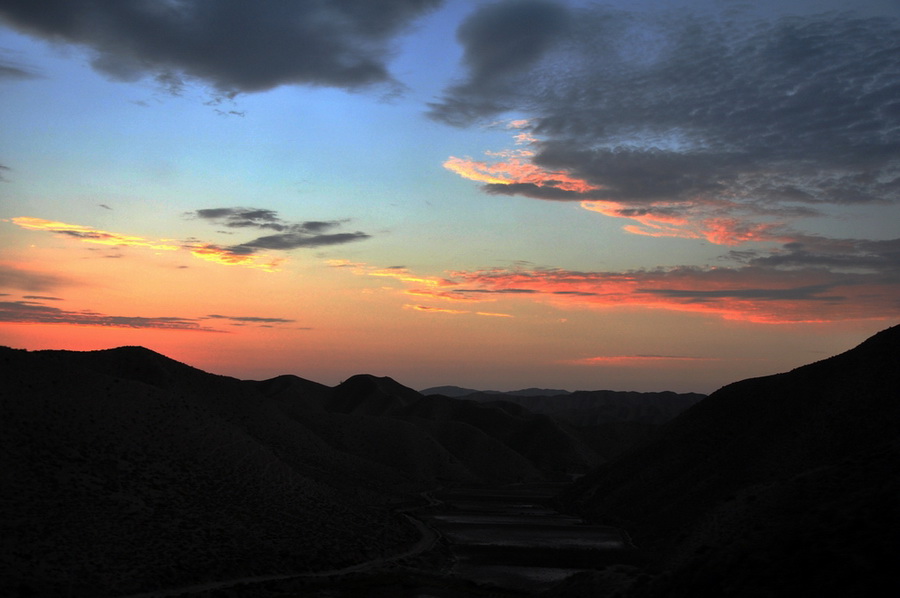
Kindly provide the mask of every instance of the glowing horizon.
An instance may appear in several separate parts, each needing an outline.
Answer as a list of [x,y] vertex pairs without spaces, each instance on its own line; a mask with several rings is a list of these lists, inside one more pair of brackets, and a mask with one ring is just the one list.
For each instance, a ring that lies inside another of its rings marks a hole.
[[[838,18],[826,9],[847,7],[834,1],[763,2],[731,10],[700,0],[601,4],[563,0],[532,3],[546,18],[521,20],[517,2],[399,1],[377,29],[353,6],[293,5],[277,20],[261,5],[243,15],[260,26],[250,30],[213,7],[186,28],[178,11],[157,16],[159,29],[127,30],[120,15],[147,19],[145,3],[123,0],[119,14],[74,0],[66,14],[0,7],[0,77],[6,110],[0,116],[5,144],[0,163],[0,343],[30,349],[93,349],[139,344],[208,371],[254,379],[289,373],[328,384],[367,370],[418,388],[450,384],[468,387],[710,391],[737,379],[779,372],[844,351],[900,319],[900,153],[900,116],[890,107],[900,41],[900,9],[865,0]],[[335,34],[331,44],[305,40],[289,26],[272,29],[272,23],[312,21]],[[802,70],[774,58],[799,49],[806,53]],[[216,18],[235,25],[227,45],[216,37]],[[293,60],[279,62],[259,49],[274,44]],[[497,29],[498,18],[517,27]],[[824,48],[821,34],[837,42]]]

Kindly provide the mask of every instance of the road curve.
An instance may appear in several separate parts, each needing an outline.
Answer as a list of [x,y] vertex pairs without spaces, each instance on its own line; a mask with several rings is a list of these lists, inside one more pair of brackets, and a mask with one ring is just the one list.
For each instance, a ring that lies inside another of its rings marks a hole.
[[423,522],[407,514],[403,514],[419,531],[421,535],[420,539],[408,549],[400,553],[386,557],[381,557],[341,568],[302,574],[286,574],[244,577],[166,589],[131,595],[122,598],[171,598],[181,596],[189,596],[195,593],[228,588],[239,585],[281,580],[328,577],[360,572],[377,569],[394,562],[418,555],[432,548],[438,538],[438,534]]

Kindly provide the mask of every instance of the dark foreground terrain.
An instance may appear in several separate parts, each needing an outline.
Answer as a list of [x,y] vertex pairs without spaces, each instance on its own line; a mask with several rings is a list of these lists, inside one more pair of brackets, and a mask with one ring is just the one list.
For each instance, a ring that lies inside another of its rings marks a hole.
[[[471,400],[422,395],[387,378],[356,376],[333,389],[289,375],[258,383],[211,375],[136,346],[88,353],[0,349],[0,394],[0,596],[196,596],[298,597],[629,596],[872,596],[899,589],[893,567],[900,544],[900,327],[893,327],[841,355],[786,373],[734,383],[703,400],[677,398],[690,407],[668,423],[650,422],[671,408],[649,396],[640,408],[619,402],[615,414],[640,413],[643,421],[604,419],[610,403],[598,408],[581,395],[560,406],[566,417],[555,418],[547,396],[532,400],[543,414],[496,396]],[[572,411],[593,410],[588,426],[573,425]]]

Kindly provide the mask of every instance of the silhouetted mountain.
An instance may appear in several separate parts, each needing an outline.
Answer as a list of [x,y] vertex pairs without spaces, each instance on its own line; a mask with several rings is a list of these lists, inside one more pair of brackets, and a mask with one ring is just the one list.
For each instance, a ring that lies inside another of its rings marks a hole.
[[418,534],[406,520],[388,510],[395,493],[391,485],[409,483],[399,472],[338,451],[281,408],[284,399],[270,399],[255,390],[256,384],[210,375],[147,350],[130,348],[84,353],[54,351],[28,352],[5,349],[0,352],[3,384],[0,388],[0,463],[3,517],[0,523],[0,596],[102,596],[207,579],[319,569],[356,562],[416,541]]
[[101,351],[81,352],[0,350],[3,384],[0,388],[0,435],[3,519],[0,523],[0,595],[105,596],[205,580],[333,568],[397,551],[419,537],[412,525],[391,510],[394,504],[438,483],[496,483],[557,478],[570,471],[583,471],[599,462],[598,454],[571,429],[517,406],[486,405],[440,397],[426,397],[390,379],[359,374],[333,388],[290,375],[263,381],[245,381],[209,374],[138,346]]
[[[692,405],[703,399],[705,395],[694,393],[654,392],[634,392],[599,390],[597,391],[578,391],[564,395],[504,395],[501,400],[516,403],[535,413],[543,413],[578,426],[585,426],[616,422],[639,422],[651,424],[661,424],[667,422]],[[484,402],[498,400],[494,395],[475,394],[465,398]]]
[[449,385],[445,386],[439,386],[427,388],[420,391],[421,394],[426,396],[433,395],[441,395],[452,398],[458,398],[473,394],[480,392],[497,393],[499,391],[479,391],[475,389],[472,389]]
[[[631,530],[638,545],[658,552],[659,577],[631,588],[634,596],[855,596],[888,595],[899,586],[893,569],[900,532],[900,440],[897,435],[900,411],[900,327],[896,326],[878,334],[846,353],[782,374],[746,380],[723,387],[676,418],[653,441],[588,475],[561,498],[568,506],[597,520],[618,523]],[[580,591],[600,588],[605,581],[586,582]],[[570,595],[587,595],[569,587]]]
[[[460,387],[444,386],[423,390],[422,395],[438,395],[487,403],[497,401],[517,404],[531,412],[549,415],[556,419],[579,427],[596,426],[620,422],[651,424],[658,425],[668,421],[706,396],[695,393],[610,391],[606,390],[569,392],[564,390],[530,389],[509,392],[489,391],[472,391]],[[625,426],[625,430],[638,430],[633,426]]]
[[554,389],[530,388],[512,391],[478,390],[449,385],[445,386],[430,387],[419,392],[425,396],[432,395],[441,395],[453,398],[460,398],[468,395],[481,394],[489,394],[511,396],[556,396],[570,394],[568,390]]

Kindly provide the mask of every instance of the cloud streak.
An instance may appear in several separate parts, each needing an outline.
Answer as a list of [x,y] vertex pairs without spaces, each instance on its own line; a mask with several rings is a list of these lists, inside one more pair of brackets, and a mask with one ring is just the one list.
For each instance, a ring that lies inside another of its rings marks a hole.
[[682,364],[686,362],[707,362],[715,358],[683,356],[655,355],[609,355],[607,356],[599,356],[589,357],[572,360],[567,362],[575,365],[594,366],[641,367],[645,367],[649,365],[657,365],[670,363],[675,364]]
[[78,284],[73,280],[61,275],[34,271],[6,264],[0,264],[0,288],[12,288],[32,292],[43,292],[55,290],[61,287]]
[[[364,264],[335,261],[329,265],[346,268],[361,276],[390,276],[405,286],[398,292],[439,301],[467,302],[543,302],[563,308],[608,309],[634,308],[702,313],[730,320],[765,323],[831,322],[835,321],[897,318],[900,310],[900,240],[874,241],[806,236],[800,236],[770,251],[731,251],[722,258],[733,263],[729,266],[687,266],[619,271],[577,271],[560,268],[518,267],[450,271],[439,277],[417,275],[404,268],[382,269]],[[450,309],[452,314],[467,310]]]
[[159,250],[174,251],[180,249],[179,245],[167,240],[155,241],[140,237],[105,231],[82,225],[72,224],[30,217],[17,217],[10,219],[13,223],[27,230],[44,231],[53,233],[58,235],[72,237],[85,242],[104,245],[142,247]]
[[9,221],[26,230],[49,232],[59,236],[73,238],[87,243],[121,247],[135,247],[169,251],[185,250],[198,259],[229,266],[241,266],[272,272],[279,270],[285,259],[267,254],[262,251],[287,251],[303,248],[318,248],[368,239],[371,235],[358,231],[351,233],[336,233],[324,232],[341,225],[345,221],[312,221],[293,223],[281,220],[274,211],[262,209],[234,208],[215,208],[195,211],[187,215],[213,221],[229,228],[242,229],[251,228],[280,231],[275,234],[258,237],[249,241],[233,245],[223,245],[197,239],[179,241],[168,239],[158,240],[102,230],[88,226],[30,217],[15,217]]
[[203,326],[198,319],[178,317],[153,317],[109,315],[88,310],[74,311],[48,306],[32,301],[1,301],[0,306],[0,322],[23,324],[65,324],[69,325],[140,329],[157,329],[175,331],[206,332],[224,332]]
[[208,220],[228,228],[241,229],[251,228],[276,231],[275,234],[265,235],[249,241],[221,249],[239,258],[252,254],[261,249],[276,250],[289,250],[301,248],[312,248],[343,244],[371,238],[369,234],[359,231],[348,233],[334,233],[326,232],[342,225],[346,220],[291,222],[281,219],[274,210],[235,207],[225,208],[202,209],[188,214],[188,216]]

